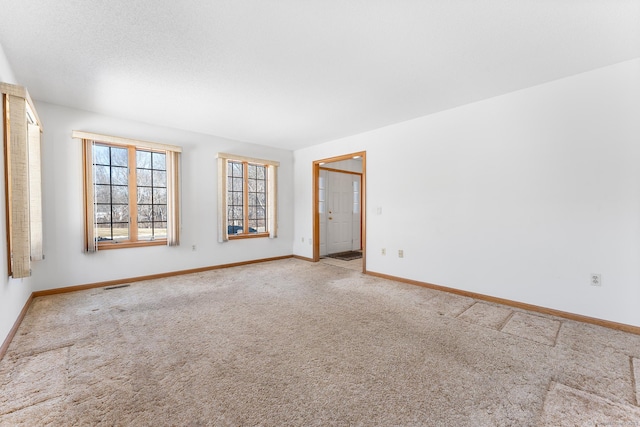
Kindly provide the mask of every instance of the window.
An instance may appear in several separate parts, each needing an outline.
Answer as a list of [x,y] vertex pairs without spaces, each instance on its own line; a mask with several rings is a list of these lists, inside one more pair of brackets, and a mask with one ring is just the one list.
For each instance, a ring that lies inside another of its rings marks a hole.
[[227,181],[227,226],[229,234],[239,235],[261,233],[267,233],[267,169],[265,165],[251,164],[247,162],[229,161]]
[[277,162],[235,156],[219,153],[218,157],[219,161],[219,241],[251,237],[276,237],[276,172]]
[[179,147],[128,140],[120,138],[74,132],[74,136],[83,138],[85,151],[85,219],[87,250],[106,249],[152,245],[178,245],[178,194],[177,177]]
[[[167,222],[166,153],[135,149],[135,147],[120,147],[96,143],[93,150],[95,221],[98,241],[151,241],[166,238]],[[130,158],[136,166],[130,165]]]

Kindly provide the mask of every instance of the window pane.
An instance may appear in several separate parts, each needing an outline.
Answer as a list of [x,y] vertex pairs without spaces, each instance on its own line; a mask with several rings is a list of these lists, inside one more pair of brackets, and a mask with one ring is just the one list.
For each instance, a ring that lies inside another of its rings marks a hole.
[[96,237],[98,241],[108,240],[112,240],[112,238],[111,227],[108,225],[104,227],[102,227],[98,225],[96,233]]
[[128,166],[128,151],[126,148],[114,147],[110,147],[111,153],[111,165],[114,166],[124,166],[124,167]]
[[151,240],[153,237],[153,223],[151,222],[138,222],[138,239],[143,240]]
[[258,168],[257,166],[257,179],[265,179],[266,177],[265,169],[267,169],[263,166],[259,166]]
[[153,173],[153,186],[156,187],[166,187],[166,171],[160,171],[154,170]]
[[151,152],[137,150],[136,153],[136,166],[137,168],[141,168],[150,169],[151,167]]
[[166,205],[154,205],[153,208],[153,221],[162,221],[166,222],[167,218],[167,209]]
[[137,176],[137,185],[140,186],[151,186],[152,181],[151,180],[152,175],[152,171],[148,169],[138,169],[136,170]]
[[243,218],[243,209],[242,207],[234,206],[235,207],[230,207],[228,215],[228,218],[234,220],[242,220]]
[[99,184],[100,185],[95,185],[95,203],[107,203],[107,204],[111,202],[111,196],[110,191],[111,187],[109,185],[105,185]]
[[153,191],[153,200],[154,204],[159,204],[166,205],[167,201],[167,189],[165,188],[154,188]]
[[152,168],[155,170],[166,170],[166,155],[163,153],[159,153],[153,152],[152,155]]
[[166,238],[167,205],[166,170],[166,155],[163,153],[159,153],[137,150],[137,166],[138,164],[137,175],[138,231],[138,239],[145,240],[152,240],[159,237]]
[[154,223],[154,237],[157,238],[167,238],[167,222],[158,222]]
[[124,186],[112,186],[112,203],[117,204],[128,204],[128,187]]
[[94,164],[106,165],[110,165],[110,154],[108,146],[98,145],[94,145],[93,150],[94,160]]
[[240,163],[232,162],[231,164],[230,173],[235,177],[242,177],[243,175],[243,167],[242,163]]
[[123,222],[128,224],[129,218],[129,216],[128,205],[113,205],[112,208],[112,219],[114,223],[117,222]]
[[233,181],[232,191],[243,191],[243,179],[241,178],[234,178]]
[[113,239],[123,240],[127,240],[129,238],[129,234],[128,223],[114,223],[112,230],[113,232]]
[[94,177],[95,175],[94,182],[97,184],[110,184],[110,167],[108,166],[94,166]]
[[111,220],[111,206],[109,205],[98,204],[95,208],[95,215],[96,223],[101,224],[110,224]]
[[256,166],[254,165],[249,164],[248,167],[248,178],[251,179],[255,179],[256,177],[257,172],[256,171]]
[[115,185],[128,185],[128,168],[124,167],[111,167],[111,183]]
[[137,192],[137,200],[138,204],[151,204],[152,202],[152,188],[150,187],[138,187]]
[[150,205],[138,205],[138,221],[139,223],[144,222],[148,222],[152,221],[152,206]]

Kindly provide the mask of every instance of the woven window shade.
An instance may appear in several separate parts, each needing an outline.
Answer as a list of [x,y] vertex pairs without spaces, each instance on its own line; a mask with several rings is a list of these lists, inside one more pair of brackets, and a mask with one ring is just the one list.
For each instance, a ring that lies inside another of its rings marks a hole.
[[12,277],[17,278],[30,277],[30,271],[29,191],[27,129],[25,100],[15,96],[8,96],[8,107],[9,111],[7,128],[9,132],[7,156],[8,160],[8,167],[7,171],[8,179],[9,227],[10,231],[9,238],[11,253],[11,265]]
[[[6,196],[8,234],[9,272],[13,278],[23,278],[31,275],[31,260],[43,260],[42,247],[42,226],[40,152],[41,130],[38,117],[27,91],[23,87],[0,83],[0,88],[3,98],[5,146]],[[29,124],[27,116],[28,112],[33,124]]]

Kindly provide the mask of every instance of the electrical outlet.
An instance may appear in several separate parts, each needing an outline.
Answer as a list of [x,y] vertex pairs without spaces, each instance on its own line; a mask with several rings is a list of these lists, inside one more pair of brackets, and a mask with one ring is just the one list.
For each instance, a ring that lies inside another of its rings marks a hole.
[[192,251],[196,251],[197,248],[195,244],[193,244],[192,247]]
[[381,250],[381,255],[384,256],[386,255],[386,250],[387,249],[383,248]]
[[308,239],[309,245],[312,245],[312,239],[310,238]]
[[301,240],[302,243],[304,243],[304,237],[302,237]]
[[590,285],[593,286],[602,286],[602,279],[601,274],[597,274],[593,273],[590,276]]
[[399,251],[398,249],[398,256],[399,258],[403,258],[404,256],[404,252],[401,248]]

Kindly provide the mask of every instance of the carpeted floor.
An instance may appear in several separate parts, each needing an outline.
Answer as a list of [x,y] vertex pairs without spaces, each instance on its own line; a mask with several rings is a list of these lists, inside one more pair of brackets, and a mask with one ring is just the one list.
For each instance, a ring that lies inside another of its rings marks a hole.
[[217,426],[359,426],[640,426],[640,336],[629,334],[362,275],[356,271],[327,264],[292,259],[137,283],[112,290],[96,289],[35,299],[0,366],[0,425]]

